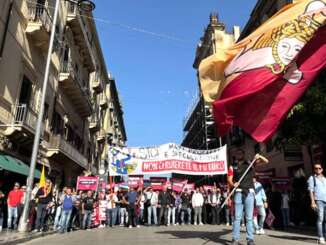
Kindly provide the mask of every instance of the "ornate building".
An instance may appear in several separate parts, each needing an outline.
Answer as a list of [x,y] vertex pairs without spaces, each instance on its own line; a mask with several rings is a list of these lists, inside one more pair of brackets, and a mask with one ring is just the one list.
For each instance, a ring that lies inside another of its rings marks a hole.
[[[118,132],[118,144],[125,144],[126,138],[121,107],[117,94],[109,93],[112,89],[116,91],[115,82],[108,73],[102,52],[95,24],[91,13],[80,12],[76,5],[65,1],[61,1],[50,70],[49,85],[47,91],[37,168],[40,169],[42,163],[46,165],[49,176],[59,185],[64,184],[74,186],[76,181],[76,177],[86,171],[96,174],[99,166],[105,155],[106,144],[112,144],[116,136],[111,132]],[[2,37],[0,41],[0,125],[0,179],[6,176],[12,176],[11,181],[17,180],[24,184],[27,178],[15,168],[22,162],[28,169],[34,137],[37,116],[40,106],[40,97],[43,80],[46,57],[51,31],[54,0],[17,1],[3,0],[0,4],[0,32]],[[114,119],[114,124],[106,125],[107,114],[111,114]],[[4,159],[10,159],[10,163],[5,166]]]

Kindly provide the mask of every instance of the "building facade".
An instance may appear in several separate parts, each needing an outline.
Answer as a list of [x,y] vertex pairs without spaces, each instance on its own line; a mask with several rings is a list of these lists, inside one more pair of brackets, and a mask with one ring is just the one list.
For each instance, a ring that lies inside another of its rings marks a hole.
[[[184,137],[182,142],[182,146],[195,149],[213,149],[218,147],[221,143],[217,137],[214,120],[211,113],[211,105],[205,104],[201,93],[200,91],[196,100],[193,104],[188,114],[185,118],[183,127],[184,133]],[[238,38],[240,34],[239,27],[233,27],[234,33],[227,33],[225,29],[225,25],[218,20],[218,14],[211,14],[210,18],[210,22],[204,32],[204,34],[200,41],[196,50],[196,54],[193,66],[194,69],[198,70],[201,61],[209,56],[214,54],[217,48],[225,48],[231,46]],[[199,79],[197,84],[198,84],[200,90]]]
[[[211,105],[205,103],[201,92],[199,92],[196,99],[192,104],[190,109],[184,120],[183,125],[184,137],[182,142],[182,146],[194,149],[205,150],[214,149],[220,146],[224,143],[223,139],[218,137],[216,130],[216,126],[211,111]],[[205,28],[203,38],[202,36],[196,50],[195,60],[192,67],[198,71],[199,67],[201,61],[209,56],[214,54],[218,48],[225,48],[234,44],[239,37],[240,33],[239,27],[235,26],[233,28],[233,33],[227,33],[224,23],[220,22],[217,14],[210,14],[210,21],[207,27]],[[202,184],[211,184],[214,182],[220,182],[219,176],[211,177],[206,176],[204,177],[193,176],[188,178],[188,180],[196,183],[197,185]],[[197,71],[197,81],[198,91],[201,91]],[[173,177],[178,178],[183,178],[182,175],[173,174]]]
[[[111,112],[122,122],[118,126],[123,135],[120,143],[124,144],[126,139],[122,115],[122,109],[112,111],[109,105],[119,99],[108,92],[115,82],[111,80],[104,59],[94,21],[91,13],[81,12],[76,5],[61,0],[55,36],[54,49],[52,54],[48,88],[46,98],[37,168],[45,164],[49,177],[54,180],[57,185],[75,185],[76,177],[86,171],[95,175],[105,155],[106,145],[112,143],[109,132],[113,126],[107,126],[106,115]],[[0,2],[0,31],[1,35],[0,72],[0,154],[4,156],[10,156],[29,165],[34,137],[37,117],[40,107],[40,99],[47,53],[51,31],[52,19],[55,4],[55,0],[12,1],[6,0]],[[1,170],[0,174],[11,176],[22,181],[27,180],[25,176],[15,175],[9,171]]]

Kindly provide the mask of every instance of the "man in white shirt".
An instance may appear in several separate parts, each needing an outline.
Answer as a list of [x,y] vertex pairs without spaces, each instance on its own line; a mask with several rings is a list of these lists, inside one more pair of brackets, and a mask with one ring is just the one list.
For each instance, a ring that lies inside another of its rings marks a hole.
[[111,228],[112,227],[116,224],[117,212],[117,207],[116,205],[118,201],[117,194],[118,193],[114,192],[106,195],[107,205],[106,211],[107,213],[107,226],[108,224]]
[[197,220],[199,221],[198,223],[199,225],[203,225],[202,220],[202,208],[204,201],[203,195],[200,192],[198,186],[193,194],[192,199],[192,206],[194,210],[195,214],[194,215],[194,225],[197,225]]
[[158,196],[158,193],[153,191],[152,187],[149,187],[145,189],[146,202],[148,203],[147,212],[148,210],[148,216],[147,223],[150,227],[152,223],[152,213],[153,215],[154,224],[156,225],[158,224],[157,217]]
[[282,203],[281,207],[283,223],[284,228],[287,229],[289,226],[290,221],[290,217],[289,200],[290,202],[289,196],[286,190],[282,194]]

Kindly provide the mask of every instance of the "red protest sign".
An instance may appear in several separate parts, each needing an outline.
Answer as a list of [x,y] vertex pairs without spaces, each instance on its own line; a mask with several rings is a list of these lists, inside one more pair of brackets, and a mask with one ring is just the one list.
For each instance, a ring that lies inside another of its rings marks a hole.
[[97,191],[99,181],[99,177],[97,176],[79,176],[77,180],[77,190],[88,190]]

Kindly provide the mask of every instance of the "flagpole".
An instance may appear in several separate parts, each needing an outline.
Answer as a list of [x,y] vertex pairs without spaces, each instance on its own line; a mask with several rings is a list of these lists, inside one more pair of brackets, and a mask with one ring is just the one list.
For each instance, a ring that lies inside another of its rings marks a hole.
[[[260,159],[265,162],[267,163],[268,161],[267,159],[259,154],[256,154],[254,158],[251,162],[246,170],[239,180],[238,183],[240,184],[243,180],[249,171],[257,160]],[[221,206],[218,212],[220,212],[229,200],[235,191],[236,191],[237,187],[235,187],[229,194]]]
[[42,127],[42,123],[44,111],[44,106],[46,94],[47,87],[49,78],[50,67],[54,41],[56,24],[59,10],[59,6],[60,0],[56,0],[52,25],[48,51],[47,56],[43,85],[40,106],[40,110],[38,114],[37,122],[34,139],[33,148],[30,164],[29,174],[27,179],[26,194],[24,199],[24,203],[25,203],[21,219],[20,220],[18,230],[21,232],[26,232],[28,229],[28,225],[27,221],[29,212],[30,201],[32,192],[34,176],[35,167],[36,165],[37,155],[39,148],[39,144]]

